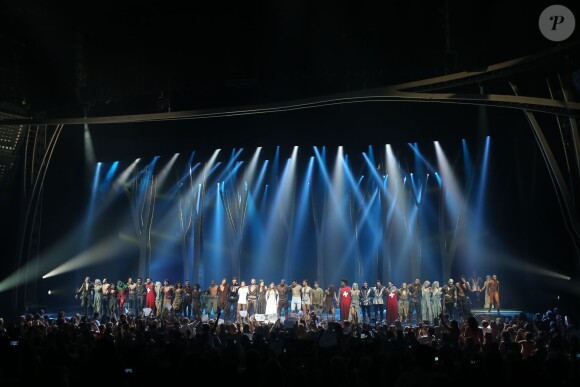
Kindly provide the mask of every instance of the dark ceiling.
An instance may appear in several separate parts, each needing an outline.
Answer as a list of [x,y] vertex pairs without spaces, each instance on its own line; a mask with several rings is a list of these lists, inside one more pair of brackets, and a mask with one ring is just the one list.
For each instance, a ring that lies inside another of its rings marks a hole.
[[129,1],[107,2],[83,2],[28,0],[3,0],[0,15],[0,63],[2,100],[23,106],[33,114],[51,117],[90,116],[186,110],[199,108],[232,106],[294,99],[410,81],[483,66],[533,53],[555,45],[542,36],[538,28],[538,14],[551,2],[541,1],[530,3],[495,1],[346,1],[342,0],[274,2],[270,1],[221,2],[153,3]]

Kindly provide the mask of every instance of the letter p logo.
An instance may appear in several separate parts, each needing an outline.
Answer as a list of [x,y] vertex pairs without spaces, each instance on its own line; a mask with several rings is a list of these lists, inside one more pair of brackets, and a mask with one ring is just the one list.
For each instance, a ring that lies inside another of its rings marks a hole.
[[575,19],[573,13],[567,7],[560,5],[552,5],[543,10],[539,18],[539,28],[544,37],[555,42],[559,42],[564,40],[571,36],[575,28]]

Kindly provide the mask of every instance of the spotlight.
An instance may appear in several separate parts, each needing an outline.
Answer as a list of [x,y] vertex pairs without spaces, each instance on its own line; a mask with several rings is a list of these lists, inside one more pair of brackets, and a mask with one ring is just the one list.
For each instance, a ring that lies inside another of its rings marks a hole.
[[52,295],[52,290],[48,290],[48,295]]

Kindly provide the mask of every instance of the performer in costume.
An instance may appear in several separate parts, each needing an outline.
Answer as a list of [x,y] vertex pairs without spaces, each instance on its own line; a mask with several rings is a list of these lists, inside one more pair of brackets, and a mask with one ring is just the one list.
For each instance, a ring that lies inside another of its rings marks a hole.
[[212,316],[216,316],[218,311],[218,292],[219,288],[217,284],[216,285],[215,280],[211,279],[210,285],[207,290],[209,295],[208,299],[208,303],[206,307],[206,313],[209,319],[210,313]]
[[111,318],[115,316],[118,316],[119,308],[119,301],[117,297],[118,291],[117,292],[117,287],[115,285],[111,284],[111,285],[108,292],[109,297],[108,314]]
[[491,275],[487,275],[486,278],[485,283],[484,281],[483,287],[480,288],[480,293],[483,292],[484,294],[484,309],[487,309],[491,307],[491,305],[489,295],[487,291],[484,291],[487,289],[486,285],[491,279]]
[[165,278],[163,286],[163,304],[161,310],[161,317],[164,317],[167,313],[169,308],[168,306],[172,307],[173,299],[173,295],[175,288],[174,286],[169,284],[169,280]]
[[201,286],[197,283],[193,285],[191,293],[191,298],[192,312],[195,320],[199,322],[202,318],[203,309],[202,306],[202,293],[200,287]]
[[409,303],[409,291],[406,282],[403,282],[399,291],[398,314],[399,319],[402,323],[408,321]]
[[277,313],[279,317],[281,317],[282,309],[284,309],[284,317],[287,318],[288,316],[288,293],[290,290],[290,286],[287,285],[285,279],[281,279],[279,285],[277,285],[276,289],[278,293],[278,302]]
[[258,290],[258,286],[255,278],[252,278],[248,287],[249,292],[248,293],[248,315],[251,316],[255,314],[257,310]]
[[137,294],[136,288],[137,290],[137,285],[130,276],[127,282],[127,290],[128,294],[127,301],[127,306],[129,313],[129,315],[134,317],[137,316]]
[[348,321],[349,317],[351,302],[351,295],[350,288],[348,285],[348,279],[342,279],[339,291],[339,303],[340,319],[343,321]]
[[489,306],[488,310],[489,314],[493,305],[497,311],[497,314],[500,314],[499,287],[500,283],[495,274],[488,280],[487,280],[482,289],[482,292],[486,290],[489,297]]
[[89,316],[89,311],[92,305],[92,295],[94,287],[94,284],[90,281],[90,277],[87,276],[83,282],[78,289],[75,298],[80,298],[81,302],[81,307],[85,316]]
[[207,290],[202,293],[201,297],[201,301],[202,315],[201,313],[202,317],[205,314],[209,319],[210,311],[211,311],[210,306],[210,294],[209,290]]
[[469,280],[470,286],[472,290],[471,296],[474,298],[472,304],[479,305],[477,306],[481,305],[481,292],[482,280],[480,276],[477,276],[475,270],[472,274],[472,276]]
[[439,319],[439,315],[441,314],[442,310],[442,292],[438,281],[434,281],[432,285],[431,308],[432,313],[433,317],[433,322],[435,319]]
[[313,285],[312,294],[312,303],[315,314],[318,319],[322,318],[323,311],[323,307],[324,291],[319,285],[318,281],[314,281]]
[[362,313],[362,322],[366,323],[370,320],[371,316],[371,290],[368,285],[367,281],[364,281],[360,290],[360,302]]
[[164,296],[163,291],[163,287],[160,281],[156,281],[155,284],[154,288],[155,292],[155,309],[157,318],[161,317],[163,310],[163,302]]
[[100,279],[95,279],[94,283],[93,298],[93,313],[94,313],[98,312],[101,317],[103,315],[102,300],[102,283]]
[[257,296],[257,310],[259,314],[265,314],[266,307],[267,303],[267,299],[266,295],[268,288],[265,284],[265,281],[261,278],[258,283]]
[[232,322],[236,320],[238,299],[239,299],[238,292],[240,286],[238,282],[237,277],[233,277],[232,282],[229,286],[225,306],[225,313],[224,320],[227,321],[232,321]]
[[386,305],[387,313],[387,320],[388,324],[393,324],[398,318],[398,290],[390,280],[387,284],[386,291],[387,307]]
[[447,284],[442,288],[443,302],[443,306],[444,308],[443,313],[449,315],[449,320],[455,319],[455,310],[457,306],[457,289],[454,285],[453,279],[449,279]]
[[156,314],[156,296],[155,287],[151,280],[152,279],[148,277],[146,280],[145,287],[146,290],[145,305],[146,308],[150,308],[152,311],[152,313]]
[[228,285],[227,280],[224,276],[221,281],[220,285],[218,286],[217,293],[217,301],[218,313],[222,312],[219,314],[223,316],[223,312],[226,312],[225,311],[226,305],[229,289],[229,283]]
[[[432,290],[430,286],[431,285],[430,281],[426,280],[423,284],[421,291],[421,322],[426,321],[430,325],[434,324],[433,323],[432,309],[431,307],[432,299],[431,301]],[[419,320],[418,323],[419,325]]]
[[351,301],[349,317],[349,321],[354,322],[352,323],[358,324],[360,319],[360,296],[361,292],[359,288],[358,283],[354,282],[352,286],[350,293],[351,293]]
[[472,291],[472,290],[465,276],[466,275],[461,275],[460,280],[456,285],[458,290],[458,294],[457,295],[458,299],[458,303],[459,313],[462,319],[465,320],[471,315],[471,304],[470,300],[469,295]]
[[121,314],[125,314],[125,304],[127,297],[127,285],[120,280],[119,281],[118,279],[116,288],[117,296],[117,302],[119,317]]
[[293,279],[290,286],[291,294],[292,298],[291,299],[291,312],[294,313],[298,313],[302,308],[302,301],[301,294],[302,286],[297,283],[296,279]]
[[137,314],[138,316],[142,315],[143,311],[145,307],[146,289],[145,285],[143,282],[141,277],[137,277],[136,287],[137,301]]
[[239,322],[246,321],[246,319],[242,317],[240,312],[244,311],[245,312],[247,313],[247,309],[248,305],[247,302],[249,291],[249,289],[245,282],[245,281],[242,280],[238,289],[237,314],[237,318]]
[[182,316],[183,309],[183,305],[184,289],[182,284],[179,280],[174,286],[173,293],[174,291],[174,296],[172,305],[174,313],[175,316],[178,317]]
[[192,310],[192,287],[189,280],[186,280],[183,289],[184,298],[183,299],[183,313],[184,317],[186,317],[191,320]]
[[275,285],[274,282],[271,282],[267,289],[266,296],[266,305],[265,312],[266,316],[271,316],[270,318],[274,316],[279,316],[278,312],[279,298],[279,294]]
[[381,281],[377,279],[375,287],[372,288],[373,305],[374,311],[374,316],[375,320],[380,321],[384,321],[384,299],[385,289],[382,285]]
[[422,292],[422,287],[418,278],[414,282],[410,287],[410,298],[409,317],[412,324],[412,319],[413,313],[415,313],[417,325],[420,323],[421,315],[421,303],[422,297],[421,290]]
[[102,309],[101,313],[104,317],[104,315],[110,316],[109,301],[109,292],[111,285],[108,281],[108,279],[107,278],[103,278],[102,282],[101,295],[101,299]]
[[336,290],[334,284],[330,284],[325,291],[323,303],[324,303],[324,308],[326,315],[326,321],[330,320],[335,321],[335,303],[338,303],[338,299]]
[[309,285],[308,279],[304,279],[302,285],[302,290],[301,288],[302,296],[301,294],[302,309],[304,316],[305,319],[309,319],[311,306],[312,302],[312,289]]

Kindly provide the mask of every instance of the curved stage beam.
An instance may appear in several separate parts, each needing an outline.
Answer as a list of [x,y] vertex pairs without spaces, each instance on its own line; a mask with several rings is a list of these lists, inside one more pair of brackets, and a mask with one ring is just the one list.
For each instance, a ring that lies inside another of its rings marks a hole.
[[213,118],[228,117],[281,112],[357,103],[414,102],[429,102],[486,106],[552,114],[565,117],[576,118],[580,117],[580,103],[562,100],[524,96],[493,94],[429,93],[427,91],[441,90],[453,87],[469,85],[500,78],[566,59],[579,53],[579,41],[556,47],[540,53],[488,66],[481,71],[464,72],[407,83],[346,93],[333,94],[312,98],[286,102],[229,108],[191,110],[187,111],[98,117],[43,119],[28,118],[24,119],[8,119],[0,120],[0,124],[11,125],[51,125],[106,124],[140,122]]
[[442,93],[407,93],[395,91],[391,93],[386,92],[382,95],[366,90],[364,96],[349,96],[329,98],[319,98],[288,103],[252,106],[243,108],[231,109],[215,109],[131,115],[76,118],[48,119],[16,119],[0,120],[0,124],[7,125],[63,125],[106,124],[199,119],[229,117],[282,112],[357,103],[402,102],[428,102],[454,104],[485,106],[516,109],[524,111],[540,112],[573,118],[580,118],[580,103],[533,97],[488,94],[481,95]]

